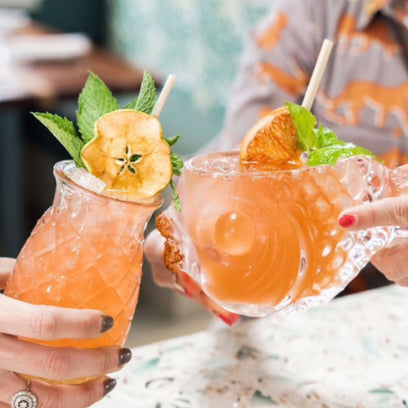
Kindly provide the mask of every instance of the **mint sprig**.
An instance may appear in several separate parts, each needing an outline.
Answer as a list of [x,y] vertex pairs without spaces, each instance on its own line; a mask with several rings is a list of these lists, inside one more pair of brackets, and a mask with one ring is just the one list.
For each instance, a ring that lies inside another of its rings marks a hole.
[[180,135],[176,135],[170,138],[164,138],[167,143],[168,143],[170,147],[177,143],[181,136]]
[[310,154],[307,163],[310,166],[316,166],[324,164],[331,165],[335,165],[340,158],[353,157],[359,155],[365,155],[375,157],[375,155],[367,149],[353,145],[352,143],[348,143],[341,147],[338,145],[313,150]]
[[94,129],[95,123],[104,114],[112,112],[118,109],[118,102],[104,82],[96,75],[90,72],[88,79],[78,99],[77,122],[83,140],[86,144],[95,137]]
[[69,119],[61,117],[59,115],[48,113],[32,113],[34,117],[42,123],[56,138],[65,148],[71,156],[78,167],[86,168],[81,157],[81,152],[84,145],[83,140],[79,138],[74,125]]
[[302,106],[292,103],[287,102],[286,105],[287,106],[295,124],[297,132],[297,140],[299,148],[304,152],[309,152],[316,144],[316,134],[314,130],[317,123],[316,117],[309,111],[305,109]]
[[183,161],[178,154],[177,154],[173,152],[171,154],[171,161],[173,169],[173,173],[178,176],[182,175],[181,174],[181,170],[184,166],[184,162]]
[[[95,138],[95,124],[103,115],[120,109],[117,100],[103,81],[94,73],[90,72],[88,79],[78,99],[77,120],[79,135],[73,122],[66,118],[61,117],[57,115],[48,113],[33,113],[34,117],[40,121],[59,141],[63,145],[78,167],[86,168],[84,163],[81,157],[81,153],[84,146]],[[131,109],[151,115],[156,101],[156,89],[153,78],[149,73],[145,71],[140,91],[137,98],[124,107],[124,109]],[[173,174],[179,176],[184,164],[182,159],[175,153],[171,151],[171,162],[173,169]],[[180,201],[175,184],[172,180],[170,184],[174,201],[175,207],[179,212],[181,208]],[[164,139],[171,148],[181,137],[177,135],[168,139]],[[131,159],[137,160],[140,158],[133,155]]]
[[135,110],[151,115],[156,101],[156,89],[153,78],[149,73],[145,71],[144,74],[139,96],[136,103]]
[[172,193],[172,198],[174,203],[174,207],[179,213],[181,210],[181,204],[179,195],[175,184],[173,180],[170,183],[170,185]]
[[156,89],[153,78],[147,71],[144,71],[143,78],[140,90],[138,97],[125,106],[125,109],[133,109],[151,115],[156,101]]
[[333,130],[324,127],[320,124],[318,128],[314,130],[316,133],[317,138],[316,143],[316,147],[318,148],[322,148],[336,146],[342,146],[346,145],[346,143],[338,139],[337,136]]
[[345,158],[360,155],[368,155],[377,158],[372,152],[362,147],[357,146],[352,143],[347,143],[338,139],[334,131],[320,125],[316,129],[317,120],[315,116],[309,111],[301,106],[290,102],[286,103],[297,130],[297,139],[298,145],[302,152],[308,153],[307,165],[312,166],[325,165],[335,165],[340,158]]
[[[174,152],[171,152],[171,162],[173,170],[173,174],[177,176],[181,176],[181,171],[184,166],[184,162],[178,154]],[[176,187],[175,183],[171,180],[170,187],[171,187],[174,204],[174,206],[177,211],[181,211],[181,205],[179,196]],[[180,139],[180,135],[176,135],[168,139],[164,139],[170,147],[174,145]]]

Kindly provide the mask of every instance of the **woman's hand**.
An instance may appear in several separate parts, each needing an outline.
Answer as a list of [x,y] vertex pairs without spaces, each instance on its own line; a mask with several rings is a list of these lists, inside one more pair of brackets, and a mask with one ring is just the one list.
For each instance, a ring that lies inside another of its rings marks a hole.
[[[396,197],[383,199],[366,205],[358,206],[348,209],[339,217],[339,225],[350,230],[358,230],[378,226],[391,226],[408,227],[408,196],[403,195]],[[408,239],[402,238],[398,238],[391,247],[383,249],[374,256],[371,261],[389,280],[393,281],[402,286],[408,286]]]
[[167,269],[164,262],[164,250],[165,240],[156,228],[148,236],[145,243],[144,250],[145,255],[151,266],[153,278],[159,286],[168,288],[180,294],[186,295],[193,300],[199,303],[212,314],[218,317],[228,325],[232,325],[239,320],[239,316],[224,309],[215,302],[204,293],[200,285],[183,271],[178,271],[176,274]]
[[[37,396],[38,402],[37,408],[78,408],[87,407],[100,399],[114,388],[116,381],[106,376],[107,373],[117,371],[132,358],[130,350],[117,347],[110,347],[88,350],[65,348],[53,348],[24,341],[17,338],[18,336],[41,340],[50,340],[71,338],[80,339],[96,338],[113,326],[113,319],[95,310],[79,310],[47,306],[31,305],[0,294],[0,408],[10,407],[10,401],[16,393],[26,388],[26,382],[18,373],[59,381],[85,377],[97,377],[96,379],[80,385],[63,385],[54,386],[38,381],[31,381],[31,392]],[[9,273],[13,270],[15,259],[0,258],[0,288],[4,289]]]

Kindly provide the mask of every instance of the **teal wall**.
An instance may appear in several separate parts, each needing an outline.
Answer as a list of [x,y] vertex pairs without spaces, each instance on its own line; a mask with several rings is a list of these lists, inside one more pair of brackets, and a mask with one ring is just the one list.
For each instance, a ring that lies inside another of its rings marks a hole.
[[225,108],[236,72],[246,34],[259,18],[268,12],[274,0],[111,0],[109,4],[110,30],[110,41],[112,46],[140,67],[146,68],[164,78],[169,73],[177,74],[177,85],[162,116],[163,127],[167,135],[179,133],[183,136],[178,149],[181,153],[190,154],[216,135],[221,129]]
[[42,0],[41,5],[31,13],[32,17],[37,21],[65,32],[82,32],[88,34],[96,43],[104,43],[106,35],[106,0]]

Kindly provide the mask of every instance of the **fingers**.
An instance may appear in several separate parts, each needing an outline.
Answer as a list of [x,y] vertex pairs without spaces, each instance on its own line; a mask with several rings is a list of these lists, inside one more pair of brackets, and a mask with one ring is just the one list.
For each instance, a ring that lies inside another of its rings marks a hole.
[[131,351],[128,349],[121,349],[117,347],[109,347],[93,349],[52,348],[23,341],[11,336],[4,335],[0,335],[0,368],[7,370],[22,373],[32,376],[37,377],[60,381],[77,378],[100,376],[118,370],[131,359]]
[[178,289],[172,272],[167,269],[164,263],[163,255],[165,239],[156,228],[150,233],[146,239],[144,247],[144,251],[145,255],[151,266],[153,278],[156,284],[162,287],[173,289]]
[[0,258],[0,289],[4,289],[6,285],[8,277],[11,272],[14,268],[16,260],[12,258]]
[[[100,400],[115,387],[116,381],[107,377],[102,377],[80,385],[74,385],[52,386],[41,382],[33,381],[30,386],[31,392],[35,394],[37,398],[37,408],[85,408]],[[4,371],[0,373],[0,380],[3,385],[0,389],[0,408],[5,407],[9,408],[12,397],[18,392],[26,389],[26,381],[20,377],[13,373]]]
[[372,260],[373,264],[390,280],[400,285],[406,286],[407,281],[408,277],[408,271],[407,267],[408,261],[408,243],[403,243],[382,250],[373,257]]
[[199,284],[185,272],[181,271],[175,274],[167,269],[164,263],[163,256],[164,244],[165,240],[157,229],[155,230],[147,237],[144,249],[146,256],[151,265],[153,277],[156,283],[160,286],[165,287],[186,295],[203,306],[211,313],[220,318],[231,326],[239,320],[239,316],[224,309],[206,295]]
[[30,304],[10,298],[4,295],[0,295],[0,332],[4,333],[41,340],[48,340],[72,338],[78,339],[99,337],[97,336],[113,327],[114,322],[111,317],[103,315],[102,312],[94,310],[82,310],[36,305]]
[[396,284],[398,284],[400,286],[408,287],[408,277],[403,279],[402,279],[396,282]]
[[348,209],[342,213],[339,219],[340,226],[352,230],[356,230],[379,226],[393,226],[408,227],[408,196],[400,196],[396,197],[383,199],[366,205],[358,206]]

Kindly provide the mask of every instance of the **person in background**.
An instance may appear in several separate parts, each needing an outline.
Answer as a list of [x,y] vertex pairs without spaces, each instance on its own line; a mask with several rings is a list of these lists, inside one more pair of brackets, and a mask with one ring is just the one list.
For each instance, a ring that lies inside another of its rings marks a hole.
[[252,125],[265,114],[281,106],[288,100],[301,104],[324,38],[334,40],[334,47],[312,110],[322,124],[334,130],[342,140],[354,142],[373,151],[391,167],[408,162],[408,2],[404,0],[280,0],[271,12],[251,34],[247,42],[237,80],[229,104],[223,131],[210,147],[215,150],[236,147]]
[[[202,152],[229,150],[238,147],[241,140],[253,124],[264,115],[290,101],[301,103],[323,41],[327,37],[335,43],[325,74],[312,110],[321,124],[334,130],[341,139],[368,148],[376,154],[390,167],[396,167],[408,162],[408,0],[278,0],[268,16],[251,32],[247,41],[237,79],[230,100],[223,129],[219,136],[203,148]],[[408,256],[404,242],[399,242],[398,246],[387,249],[377,254],[373,261],[383,274],[378,273],[371,265],[366,268],[353,280],[344,293],[351,293],[386,284],[387,278],[400,284],[408,284],[408,272],[404,266]],[[347,211],[340,219],[340,225],[353,229],[385,224],[408,227],[408,198],[389,199]],[[155,281],[162,286],[175,289],[174,279],[163,263],[163,239],[155,229],[147,238],[145,252],[150,263]]]

